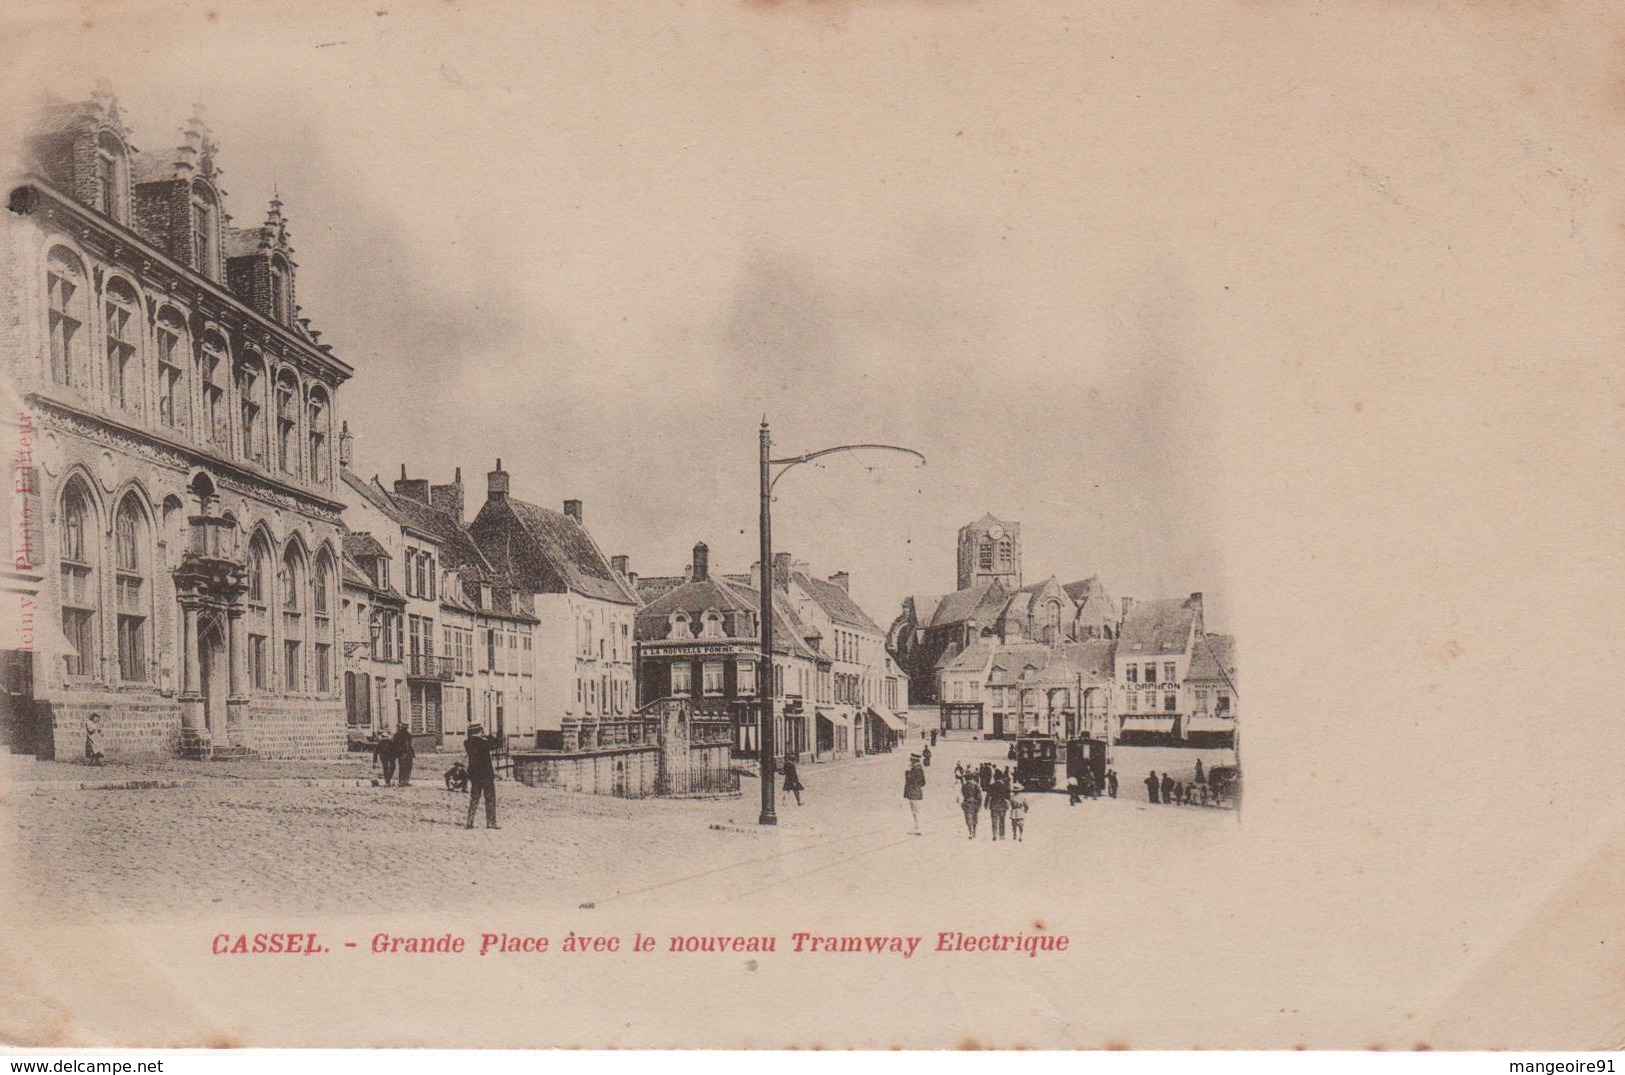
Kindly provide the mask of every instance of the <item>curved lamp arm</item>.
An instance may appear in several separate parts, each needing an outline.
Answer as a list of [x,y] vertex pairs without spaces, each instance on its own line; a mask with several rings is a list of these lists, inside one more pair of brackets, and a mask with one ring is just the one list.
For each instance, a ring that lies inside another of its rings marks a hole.
[[783,468],[771,478],[769,485],[770,490],[776,485],[776,481],[796,465],[841,452],[868,450],[883,451],[906,454],[914,457],[923,465],[926,461],[922,454],[912,449],[884,444],[865,444],[843,445],[824,449],[797,456],[769,460],[769,465]]

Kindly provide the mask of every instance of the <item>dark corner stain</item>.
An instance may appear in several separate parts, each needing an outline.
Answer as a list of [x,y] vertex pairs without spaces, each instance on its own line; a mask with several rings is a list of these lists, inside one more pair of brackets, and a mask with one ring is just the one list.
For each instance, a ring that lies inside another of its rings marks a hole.
[[16,188],[10,193],[7,203],[9,211],[19,215],[29,215],[37,209],[39,201],[39,194],[35,189],[29,186],[21,186]]
[[956,1048],[962,1051],[980,1051],[984,1049],[984,1045],[972,1038],[967,1038],[959,1043]]
[[1128,1051],[1132,1048],[1129,1043],[1118,1041],[1107,1041],[1104,1046],[1105,1050],[1110,1051]]

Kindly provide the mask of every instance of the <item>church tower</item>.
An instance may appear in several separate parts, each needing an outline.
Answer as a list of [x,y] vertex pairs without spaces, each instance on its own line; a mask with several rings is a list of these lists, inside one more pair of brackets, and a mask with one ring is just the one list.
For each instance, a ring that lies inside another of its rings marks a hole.
[[958,535],[958,588],[962,590],[998,580],[1011,590],[1022,587],[1020,523],[1003,522],[986,513],[982,518],[961,528]]

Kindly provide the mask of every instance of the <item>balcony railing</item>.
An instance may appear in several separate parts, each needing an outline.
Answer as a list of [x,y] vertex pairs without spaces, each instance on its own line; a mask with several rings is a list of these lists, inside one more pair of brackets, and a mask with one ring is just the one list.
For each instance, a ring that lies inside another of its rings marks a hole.
[[452,682],[455,674],[455,662],[453,657],[418,654],[414,653],[407,656],[406,661],[407,666],[406,673],[408,679],[425,679],[443,682]]

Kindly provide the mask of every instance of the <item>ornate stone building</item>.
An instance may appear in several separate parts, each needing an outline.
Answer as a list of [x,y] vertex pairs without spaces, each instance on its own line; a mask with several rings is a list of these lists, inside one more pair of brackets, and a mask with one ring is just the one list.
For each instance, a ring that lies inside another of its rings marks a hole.
[[309,327],[296,302],[297,265],[280,201],[272,198],[258,227],[234,228],[225,207],[216,142],[195,112],[173,148],[138,153],[113,98],[104,94],[86,102],[52,107],[26,146],[26,172],[11,178],[0,238],[0,286],[7,314],[0,328],[0,365],[32,432],[29,454],[15,456],[7,601],[32,602],[34,632],[7,640],[5,725],[11,744],[65,759],[82,755],[84,719],[100,714],[108,756],[257,754],[280,757],[334,755],[344,749],[345,725],[339,678],[340,533],[333,420],[336,392],[352,372]]

